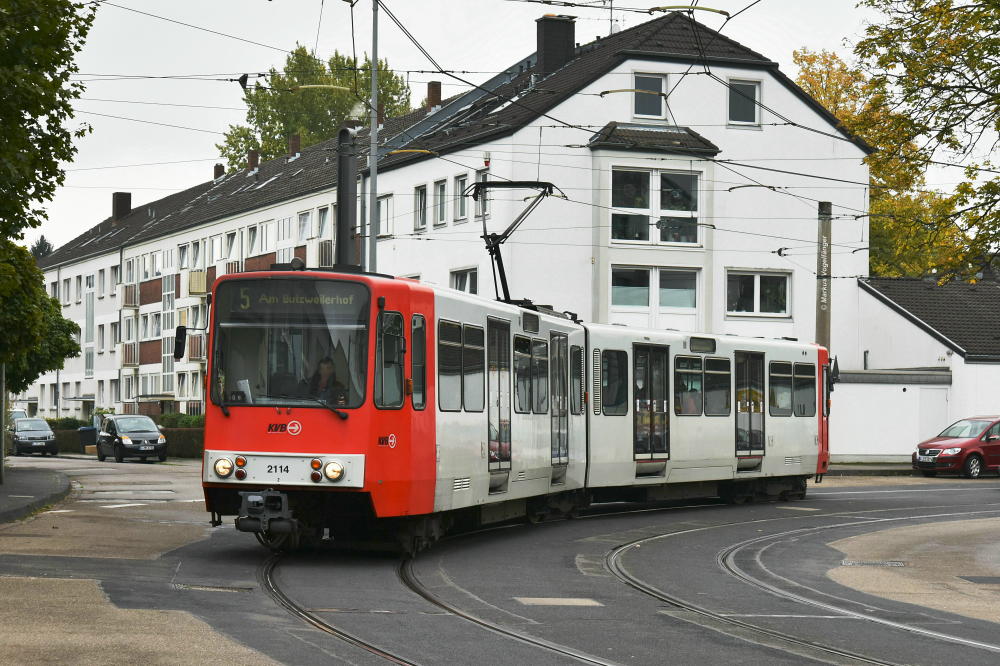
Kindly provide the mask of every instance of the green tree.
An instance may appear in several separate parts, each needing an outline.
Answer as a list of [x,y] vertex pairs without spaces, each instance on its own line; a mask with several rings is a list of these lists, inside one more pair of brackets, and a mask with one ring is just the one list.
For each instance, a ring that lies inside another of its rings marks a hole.
[[79,355],[80,349],[76,339],[79,329],[76,324],[62,317],[59,302],[46,294],[42,274],[28,250],[8,240],[0,240],[0,315],[0,363],[6,364],[7,390],[16,393],[25,390],[41,373],[62,368],[64,358]]
[[932,222],[939,231],[953,225],[959,227],[968,257],[975,257],[980,265],[993,261],[1000,247],[1000,182],[991,159],[1000,144],[1000,66],[1000,12],[996,0],[964,1],[958,4],[952,0],[860,0],[860,5],[881,11],[881,19],[870,24],[855,50],[870,78],[871,87],[892,113],[885,120],[885,134],[893,139],[885,143],[884,154],[919,166],[932,159],[964,165],[962,181],[954,188],[954,211]]
[[[258,150],[262,160],[272,159],[286,153],[288,135],[299,134],[302,148],[335,137],[354,105],[369,97],[371,62],[366,56],[359,69],[352,57],[335,52],[326,63],[302,46],[297,46],[287,59],[283,71],[270,70],[266,87],[258,82],[246,90],[244,98],[248,108],[246,124],[230,126],[223,143],[216,146],[231,169],[244,169],[247,152],[251,149]],[[379,102],[388,118],[408,113],[410,91],[404,79],[390,72],[388,61],[379,59]],[[314,89],[293,90],[296,86],[326,84],[344,87],[350,90]],[[367,111],[362,122],[368,123]]]
[[793,52],[793,59],[799,68],[797,83],[838,118],[847,130],[863,139],[877,150],[866,159],[870,169],[870,272],[882,276],[921,276],[935,273],[943,275],[961,272],[968,267],[966,239],[960,228],[953,223],[954,197],[926,190],[925,175],[927,163],[917,145],[900,137],[898,120],[879,89],[860,69],[850,67],[835,54],[827,51],[814,52],[802,48]]
[[3,133],[0,147],[0,238],[20,238],[24,229],[38,227],[47,216],[41,204],[52,199],[56,188],[63,183],[65,175],[59,163],[71,161],[76,152],[72,139],[86,134],[90,128],[84,124],[72,130],[65,127],[73,116],[71,101],[80,96],[83,86],[70,80],[70,76],[77,71],[73,56],[81,49],[94,18],[97,4],[63,0],[4,0],[0,5],[0,109],[0,123]]
[[31,247],[30,251],[33,257],[37,260],[41,259],[52,253],[54,249],[51,243],[46,239],[44,235],[41,235]]

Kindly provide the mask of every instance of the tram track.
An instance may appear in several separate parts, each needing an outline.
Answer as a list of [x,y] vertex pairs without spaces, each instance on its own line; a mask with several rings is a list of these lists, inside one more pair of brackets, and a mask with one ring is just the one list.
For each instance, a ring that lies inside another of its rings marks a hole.
[[[630,587],[687,613],[685,620],[762,645],[800,656],[836,663],[895,665],[896,663],[806,639],[777,630],[764,627],[716,612],[660,589],[634,576],[626,570],[621,560],[625,553],[653,541],[733,526],[725,524],[697,528],[640,538],[613,548],[605,555],[605,565],[614,576]],[[834,603],[823,601],[781,588],[753,575],[737,564],[736,557],[749,547],[786,538],[840,528],[881,523],[934,518],[967,518],[1000,513],[1000,509],[898,517],[885,517],[795,529],[746,540],[723,549],[717,556],[717,564],[723,571],[744,583],[778,597],[841,615],[920,635],[932,639],[1000,653],[1000,646],[955,636],[913,625],[881,618]],[[754,554],[754,562],[772,576],[778,576],[766,569],[760,559],[761,550]],[[830,595],[793,583],[799,589],[809,589],[817,594]],[[841,599],[839,600],[854,605],[859,603]],[[844,516],[864,512],[845,512]]]

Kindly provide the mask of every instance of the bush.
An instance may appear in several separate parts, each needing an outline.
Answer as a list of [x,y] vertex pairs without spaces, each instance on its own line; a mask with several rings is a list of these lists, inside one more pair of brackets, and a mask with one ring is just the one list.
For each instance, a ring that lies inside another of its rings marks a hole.
[[166,428],[196,428],[203,427],[204,423],[204,415],[192,415],[177,413],[165,414],[156,417],[157,422]]
[[53,431],[58,430],[75,430],[81,427],[91,426],[90,422],[70,417],[61,417],[59,418],[50,418],[46,419],[50,427]]

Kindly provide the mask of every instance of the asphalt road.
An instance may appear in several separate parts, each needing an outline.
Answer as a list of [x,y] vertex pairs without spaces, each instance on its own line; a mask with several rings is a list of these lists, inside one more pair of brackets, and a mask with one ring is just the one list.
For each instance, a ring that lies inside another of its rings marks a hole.
[[[211,529],[201,501],[197,463],[119,464],[82,459],[36,458],[12,463],[62,470],[74,479],[71,497],[29,520],[0,527],[0,662],[148,663],[387,663],[387,659],[316,627],[321,624],[375,646],[402,663],[616,663],[620,664],[817,663],[995,664],[1000,658],[995,599],[1000,587],[1000,553],[994,537],[1000,527],[1000,483],[997,479],[829,478],[800,502],[728,506],[709,500],[625,512],[623,507],[606,507],[577,520],[513,526],[450,539],[421,554],[405,568],[393,556],[326,549],[274,559],[249,536],[235,532],[230,525]],[[278,596],[298,611],[297,617],[275,600]]]

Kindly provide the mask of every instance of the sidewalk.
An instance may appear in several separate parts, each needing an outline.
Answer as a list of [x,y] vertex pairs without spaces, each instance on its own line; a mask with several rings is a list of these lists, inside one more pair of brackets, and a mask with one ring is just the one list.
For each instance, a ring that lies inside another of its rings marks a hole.
[[919,476],[919,472],[913,469],[910,463],[831,463],[825,476]]
[[4,471],[4,482],[0,487],[0,523],[11,522],[26,517],[41,507],[58,502],[70,492],[70,482],[67,476],[56,471],[18,467],[7,467]]

